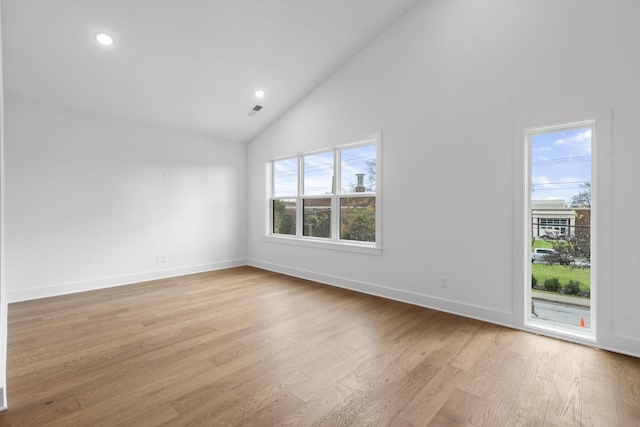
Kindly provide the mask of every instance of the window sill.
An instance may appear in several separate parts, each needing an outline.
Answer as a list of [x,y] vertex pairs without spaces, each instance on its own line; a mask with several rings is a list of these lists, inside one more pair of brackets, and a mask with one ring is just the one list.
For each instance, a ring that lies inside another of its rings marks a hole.
[[372,245],[353,243],[349,243],[308,238],[291,237],[268,235],[264,236],[264,240],[268,242],[288,244],[317,248],[366,254],[373,255],[382,255],[382,248]]
[[561,326],[556,322],[539,319],[531,319],[526,320],[525,325],[536,331],[543,331],[549,333],[553,336],[556,336],[553,334],[559,334],[560,336],[569,337],[595,343],[596,339],[595,333],[590,329],[576,327],[572,327],[569,325],[564,326],[566,327]]

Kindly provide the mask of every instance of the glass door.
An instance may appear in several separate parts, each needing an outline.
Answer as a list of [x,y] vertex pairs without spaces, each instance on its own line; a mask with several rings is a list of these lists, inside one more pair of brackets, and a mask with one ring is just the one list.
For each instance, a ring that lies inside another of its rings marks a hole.
[[593,191],[593,157],[596,132],[595,120],[584,121],[529,129],[524,132],[529,156],[527,178],[529,188],[527,230],[531,254],[531,261],[527,274],[529,281],[526,285],[527,306],[531,307],[526,320],[528,325],[566,334],[594,336],[595,327],[591,309],[595,285],[591,268],[593,259],[592,248],[593,232],[591,219],[595,201]]

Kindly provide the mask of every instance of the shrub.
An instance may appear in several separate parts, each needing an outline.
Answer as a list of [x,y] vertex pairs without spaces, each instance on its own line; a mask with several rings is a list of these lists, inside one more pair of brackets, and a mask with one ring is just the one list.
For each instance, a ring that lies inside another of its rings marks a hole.
[[569,294],[570,295],[577,295],[580,291],[580,282],[572,280],[570,280],[564,287],[565,293]]
[[544,284],[545,291],[546,290],[552,292],[559,292],[561,288],[560,284],[559,279],[554,277],[555,278],[549,278],[545,279]]
[[532,277],[531,281],[532,287],[535,287],[537,285],[537,281],[538,282],[536,277],[532,275]]
[[567,266],[571,264],[573,258],[564,250],[560,248],[564,246],[554,246],[554,250],[556,247],[560,249],[552,253],[548,254],[544,256],[544,261],[552,265],[556,264],[561,265]]

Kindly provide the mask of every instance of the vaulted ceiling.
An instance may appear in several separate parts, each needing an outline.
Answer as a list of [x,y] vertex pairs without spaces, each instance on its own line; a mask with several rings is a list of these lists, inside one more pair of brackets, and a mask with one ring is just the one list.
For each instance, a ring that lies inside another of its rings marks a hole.
[[[56,107],[105,115],[196,133],[235,142],[248,142],[296,103],[415,4],[418,0],[58,0],[2,0],[3,65],[5,96]],[[111,47],[97,44],[94,34],[105,31],[115,39]],[[255,115],[247,114],[256,103],[265,107]],[[259,88],[266,93],[260,100],[254,94]]]

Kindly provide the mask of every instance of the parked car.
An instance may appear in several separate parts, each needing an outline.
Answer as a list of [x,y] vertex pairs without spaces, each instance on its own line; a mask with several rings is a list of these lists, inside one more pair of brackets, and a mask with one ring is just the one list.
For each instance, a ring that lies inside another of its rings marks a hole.
[[556,252],[554,249],[546,248],[535,248],[531,255],[531,261],[534,262],[540,262],[545,261],[547,256]]

